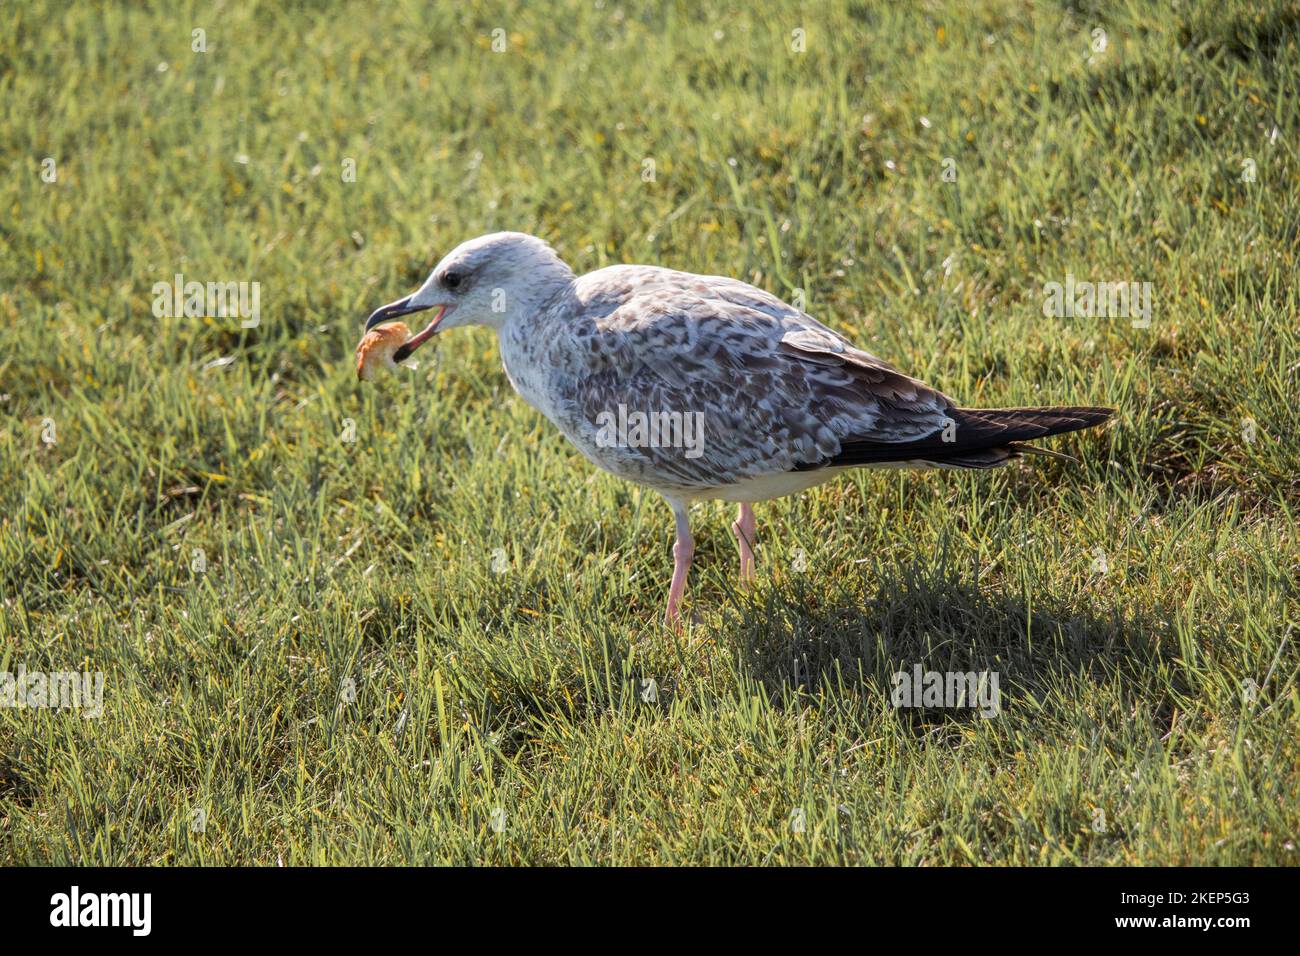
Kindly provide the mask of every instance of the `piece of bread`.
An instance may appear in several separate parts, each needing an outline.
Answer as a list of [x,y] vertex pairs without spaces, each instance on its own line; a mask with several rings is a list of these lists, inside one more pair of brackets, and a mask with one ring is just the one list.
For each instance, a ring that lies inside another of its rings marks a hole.
[[360,380],[372,380],[378,375],[381,368],[395,369],[397,364],[393,359],[393,355],[399,347],[407,342],[411,337],[410,329],[399,321],[375,328],[365,334],[356,349],[356,361],[357,375]]

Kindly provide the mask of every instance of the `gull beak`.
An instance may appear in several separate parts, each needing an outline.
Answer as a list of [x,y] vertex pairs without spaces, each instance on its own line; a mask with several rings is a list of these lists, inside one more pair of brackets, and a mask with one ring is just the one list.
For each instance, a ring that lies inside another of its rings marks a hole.
[[394,353],[393,360],[400,363],[408,357],[411,352],[435,333],[440,322],[453,307],[448,305],[411,305],[412,296],[408,296],[385,305],[376,310],[370,315],[365,324],[365,331],[369,331],[379,325],[411,314],[436,308],[437,312],[430,323],[423,330],[412,337]]
[[406,315],[429,309],[432,306],[417,306],[411,304],[412,295],[380,307],[371,314],[366,321],[364,330],[368,332],[377,326],[385,322],[392,321]]

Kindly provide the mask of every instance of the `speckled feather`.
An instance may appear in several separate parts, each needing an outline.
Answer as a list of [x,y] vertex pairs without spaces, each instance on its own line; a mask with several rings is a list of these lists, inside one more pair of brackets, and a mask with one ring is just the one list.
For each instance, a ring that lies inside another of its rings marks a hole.
[[[502,352],[508,374],[522,395],[547,414],[588,458],[610,472],[678,497],[708,497],[710,492],[750,479],[830,464],[849,441],[910,442],[942,430],[954,402],[853,345],[833,331],[766,292],[731,278],[697,275],[649,266],[614,266],[584,275],[540,309],[531,322],[514,324],[503,331]],[[690,459],[680,447],[602,447],[598,440],[600,414],[620,407],[645,412],[701,412],[704,431],[702,455]]]

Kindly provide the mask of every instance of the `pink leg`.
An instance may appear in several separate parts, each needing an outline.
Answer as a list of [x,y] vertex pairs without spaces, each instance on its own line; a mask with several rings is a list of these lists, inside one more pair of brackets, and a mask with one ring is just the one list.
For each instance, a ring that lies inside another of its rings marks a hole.
[[752,580],[754,572],[755,558],[753,547],[756,541],[756,521],[751,503],[740,503],[738,520],[732,524],[732,529],[738,543],[740,555],[740,579],[742,583]]
[[674,630],[680,630],[679,605],[684,592],[688,572],[694,552],[694,543],[689,527],[687,505],[670,502],[673,509],[676,525],[676,539],[673,551],[674,555],[674,570],[670,587],[665,615],[665,625]]

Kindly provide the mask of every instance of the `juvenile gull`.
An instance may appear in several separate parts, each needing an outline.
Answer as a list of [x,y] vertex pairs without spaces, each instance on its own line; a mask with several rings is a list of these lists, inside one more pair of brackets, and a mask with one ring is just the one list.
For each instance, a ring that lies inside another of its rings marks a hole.
[[516,391],[543,414],[593,463],[615,475],[649,487],[665,496],[675,516],[674,566],[664,621],[675,628],[694,548],[687,508],[696,499],[720,499],[740,504],[733,530],[739,546],[741,580],[753,575],[756,526],[752,502],[798,493],[853,467],[992,468],[1032,448],[1017,443],[1100,424],[1113,412],[1102,407],[1053,407],[982,410],[958,408],[951,398],[899,371],[768,292],[731,278],[697,275],[652,266],[616,265],[577,277],[546,243],[530,235],[503,231],[464,242],[444,258],[417,292],[377,309],[366,322],[366,331],[416,312],[434,310],[432,321],[394,353],[398,363],[437,332],[457,326],[483,325],[496,329],[505,372]]

